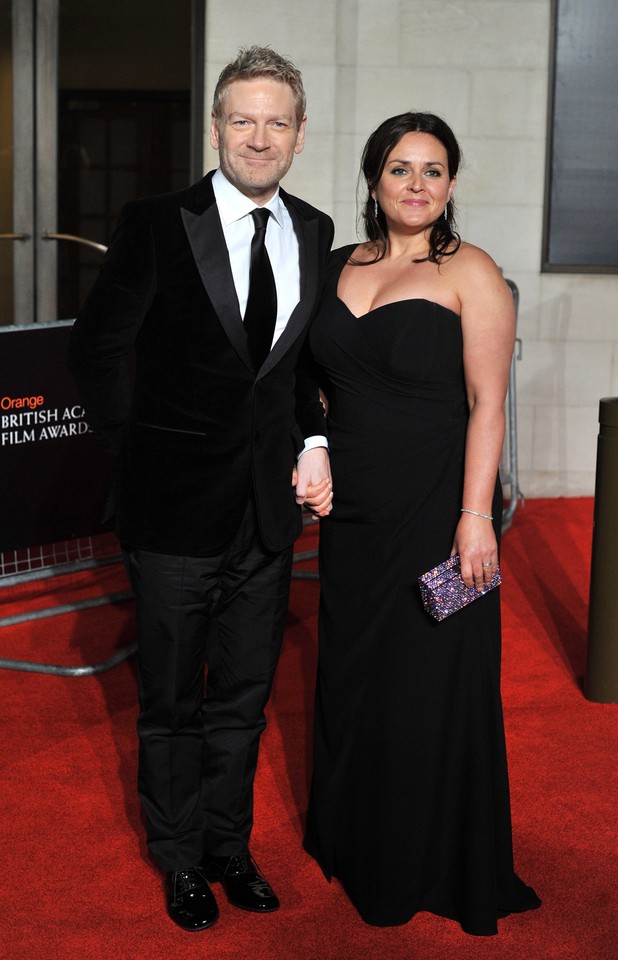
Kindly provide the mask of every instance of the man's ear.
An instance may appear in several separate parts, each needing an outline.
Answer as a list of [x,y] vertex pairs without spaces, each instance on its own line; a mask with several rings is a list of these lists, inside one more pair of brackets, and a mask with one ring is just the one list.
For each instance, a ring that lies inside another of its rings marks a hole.
[[301,153],[304,147],[305,132],[307,119],[307,116],[305,115],[302,120],[299,126],[296,143],[294,150],[295,154]]
[[214,112],[211,115],[210,136],[209,134],[210,143],[213,149],[218,150],[219,148],[219,134],[217,122]]

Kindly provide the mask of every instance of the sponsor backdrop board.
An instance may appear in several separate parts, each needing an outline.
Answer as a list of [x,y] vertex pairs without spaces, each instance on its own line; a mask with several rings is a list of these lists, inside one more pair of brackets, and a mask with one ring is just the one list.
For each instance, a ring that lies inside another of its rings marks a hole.
[[100,522],[114,469],[114,459],[106,454],[87,424],[76,388],[67,370],[66,357],[71,320],[50,324],[0,327],[0,552],[43,545],[104,532],[110,525],[102,526]]

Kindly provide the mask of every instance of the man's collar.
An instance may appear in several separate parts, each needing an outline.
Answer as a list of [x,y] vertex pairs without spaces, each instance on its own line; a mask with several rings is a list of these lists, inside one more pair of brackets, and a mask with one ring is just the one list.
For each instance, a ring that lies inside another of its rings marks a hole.
[[[213,175],[212,184],[219,214],[224,225],[228,225],[241,219],[251,213],[257,205],[253,200],[242,193],[225,177],[219,167]],[[270,210],[273,218],[279,225],[283,226],[283,218],[282,211],[284,207],[278,187],[274,194],[264,206]]]

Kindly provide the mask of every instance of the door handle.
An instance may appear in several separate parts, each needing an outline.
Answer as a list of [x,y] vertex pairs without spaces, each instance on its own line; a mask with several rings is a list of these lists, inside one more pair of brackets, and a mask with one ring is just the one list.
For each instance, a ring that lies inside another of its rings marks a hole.
[[25,233],[2,233],[0,236],[0,240],[13,240],[24,241],[30,238],[30,235]]
[[64,240],[84,245],[92,248],[104,253],[107,251],[107,246],[72,234],[43,232],[41,236],[45,240]]

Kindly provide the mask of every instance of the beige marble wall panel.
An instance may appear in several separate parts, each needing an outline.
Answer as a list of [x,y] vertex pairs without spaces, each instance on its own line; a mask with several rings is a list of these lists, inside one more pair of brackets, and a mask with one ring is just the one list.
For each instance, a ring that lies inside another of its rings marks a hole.
[[311,64],[333,65],[336,61],[337,4],[327,0],[263,0],[259,3],[248,3],[244,0],[208,0],[206,7],[206,27],[207,59],[209,63],[217,62],[221,67],[234,57],[240,47],[255,44],[270,46],[283,55],[290,57],[301,70]]
[[465,239],[488,251],[509,278],[515,271],[533,271],[540,263],[541,249],[542,211],[536,206],[484,206],[472,203],[466,211],[466,228]]
[[506,204],[541,208],[545,173],[545,146],[542,141],[533,139],[494,139],[467,137],[463,143],[465,162],[459,192],[464,194],[462,201],[470,205],[477,204],[499,206]]
[[594,495],[594,472],[574,470],[563,471],[536,469],[530,472],[526,471],[520,473],[520,487],[526,498],[581,497],[586,497]]
[[331,213],[334,199],[334,173],[331,161],[334,147],[334,139],[332,135],[322,134],[311,136],[308,130],[305,148],[301,154],[296,156],[290,169],[282,184],[287,191],[302,198],[321,209]]
[[585,407],[579,407],[564,405],[539,407],[535,408],[533,451],[533,472],[538,471],[539,477],[543,476],[550,472],[566,477],[571,473],[576,474],[578,483],[587,474],[589,483],[594,483],[598,429],[598,403]]
[[518,405],[546,406],[551,409],[560,406],[589,406],[597,402],[598,397],[606,395],[612,384],[612,349],[608,350],[607,345],[599,342],[537,341],[530,340],[526,343],[522,362],[518,366]]
[[426,69],[411,64],[399,66],[364,67],[357,72],[356,119],[357,129],[367,136],[386,118],[409,110],[434,112],[444,118],[459,138],[468,125],[468,116],[470,77],[468,71],[445,68],[440,71],[441,82],[437,85],[435,71]]
[[537,68],[547,60],[550,3],[545,0],[455,0],[448,2],[442,0],[401,0],[398,34],[400,57],[415,60],[420,64],[433,65],[436,72],[436,83],[442,83],[442,67],[446,64],[474,71],[480,69]]
[[618,343],[613,344],[612,357],[611,379],[610,383],[610,396],[614,397],[618,396]]
[[547,100],[547,69],[507,69],[489,70],[480,68],[471,75],[470,134],[491,139],[501,138],[508,140],[524,138],[545,141],[545,123]]
[[539,336],[543,339],[552,341],[566,336],[569,341],[587,340],[604,341],[618,343],[618,278],[599,275],[565,274],[545,274],[542,279],[541,294],[538,305],[540,325]]

